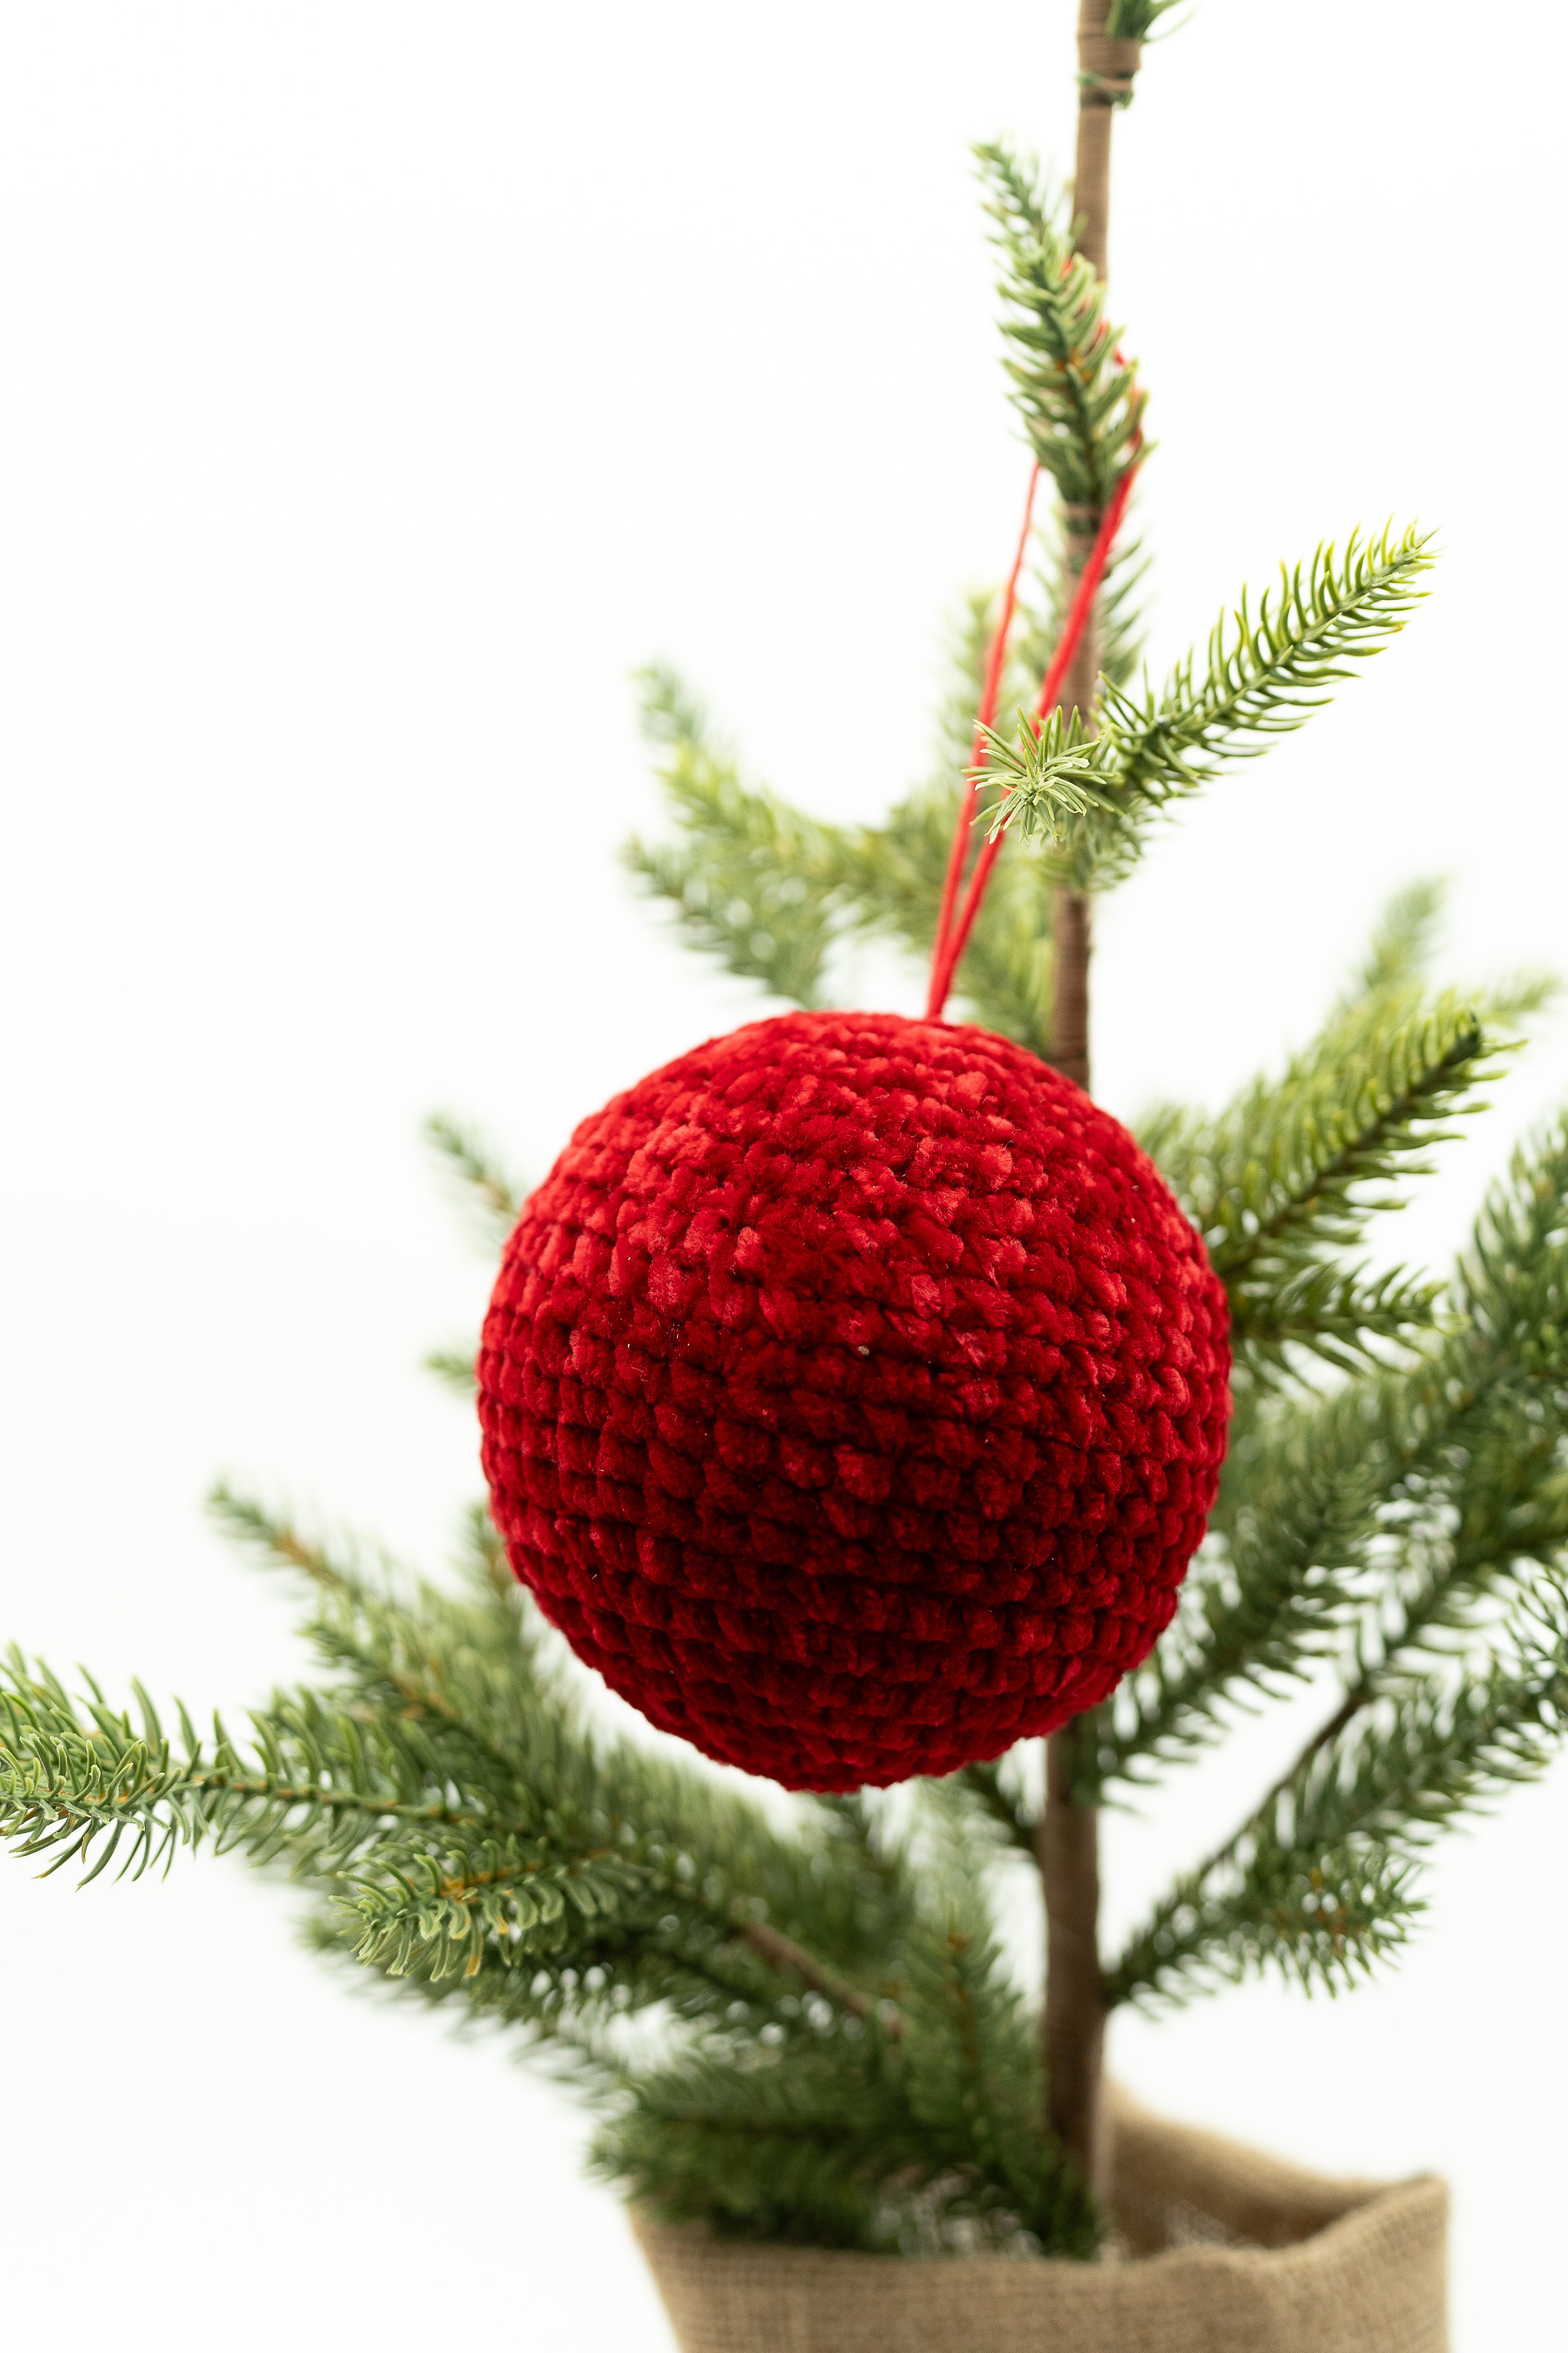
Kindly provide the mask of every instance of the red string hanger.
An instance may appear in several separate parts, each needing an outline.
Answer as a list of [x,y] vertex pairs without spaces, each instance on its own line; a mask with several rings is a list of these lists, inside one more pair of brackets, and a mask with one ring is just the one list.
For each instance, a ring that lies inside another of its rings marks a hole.
[[[1030,472],[1022,527],[998,621],[990,644],[977,712],[972,766],[978,768],[984,759],[985,733],[994,723],[1019,583],[1032,526],[1033,508],[1041,470],[1037,460]],[[971,832],[967,806],[961,802],[954,828],[936,928],[933,954],[933,983],[940,953],[952,923],[962,881]],[[927,1016],[933,1018],[941,1011],[941,1005],[928,1002]]]
[[[966,852],[973,828],[973,805],[968,796],[961,796],[933,946],[926,1018],[940,1018],[1002,846],[1005,833],[998,829],[980,850],[960,913],[953,918]],[[1058,700],[1061,686],[1084,636],[1141,462],[1136,456],[1119,480],[1079,579],[1058,646],[1045,677],[1034,714],[1037,734]],[[1031,472],[1020,542],[988,656],[978,713],[973,769],[977,772],[984,765],[985,733],[993,724],[1040,469],[1037,462]]]

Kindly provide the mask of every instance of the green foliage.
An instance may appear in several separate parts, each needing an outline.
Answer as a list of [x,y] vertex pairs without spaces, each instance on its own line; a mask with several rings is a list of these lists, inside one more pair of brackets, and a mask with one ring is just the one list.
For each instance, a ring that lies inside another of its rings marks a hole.
[[[496,1153],[477,1130],[439,1113],[426,1120],[424,1135],[436,1153],[438,1166],[459,1201],[476,1240],[489,1257],[500,1249],[510,1237],[523,1206],[523,1189],[505,1170]],[[477,1342],[428,1352],[423,1364],[453,1395],[470,1404],[476,1393]]]
[[[1495,1043],[1545,992],[1530,979],[1465,1001],[1424,994],[1424,970],[1441,894],[1424,885],[1391,907],[1362,969],[1316,1041],[1278,1081],[1255,1082],[1218,1119],[1165,1111],[1144,1130],[1227,1280],[1239,1345],[1237,1429],[1208,1542],[1167,1638],[1094,1721],[1079,1794],[1091,1800],[1194,1756],[1222,1734],[1235,1707],[1327,1667],[1338,1687],[1322,1731],[1230,1841],[1174,1885],[1108,1974],[1113,2000],[1178,2000],[1268,1966],[1333,1991],[1399,1947],[1421,1911],[1412,1872],[1430,1836],[1517,1778],[1542,1769],[1564,1729],[1563,1579],[1568,1577],[1568,1130],[1550,1131],[1486,1204],[1469,1250],[1445,1288],[1348,1266],[1378,1211],[1394,1208],[1496,1060]],[[1326,1389],[1308,1377],[1325,1359],[1338,1377]]]
[[1021,1786],[1014,1757],[1001,1760],[965,1767],[956,1779],[959,1788],[980,1811],[993,1838],[1000,1834],[1002,1845],[1035,1860],[1039,1814]]
[[1429,877],[1407,886],[1389,902],[1374,934],[1366,957],[1353,979],[1345,1001],[1352,1003],[1422,981],[1428,970],[1446,900],[1446,886]]
[[[1045,860],[1025,844],[1005,844],[956,976],[956,990],[980,1025],[1043,1054],[1048,1050],[1053,1000],[1049,911],[1054,878]],[[895,807],[884,826],[862,828],[857,839],[855,881],[846,902],[848,923],[860,936],[889,938],[924,964],[929,960],[957,803],[969,788],[963,776],[973,744],[974,696],[968,698],[968,737],[956,761]]]
[[1105,287],[1091,266],[1072,246],[1070,220],[1052,217],[1054,208],[1037,176],[1001,144],[976,147],[1004,271],[1000,282],[1010,388],[1038,463],[1053,480],[1079,535],[1091,537],[1119,482],[1140,456],[1145,396],[1133,368],[1120,356],[1119,332],[1105,319]]
[[[835,956],[857,939],[887,939],[923,965],[929,959],[958,803],[968,792],[981,679],[995,620],[996,599],[987,595],[970,598],[950,649],[950,682],[938,714],[937,760],[931,776],[898,803],[882,824],[854,828],[804,815],[770,792],[745,785],[733,754],[715,739],[700,702],[668,668],[642,673],[644,723],[659,754],[676,839],[656,847],[634,840],[626,858],[640,884],[670,912],[687,943],[787,1001],[809,1007],[831,1000]],[[1058,872],[1035,841],[1007,842],[955,981],[958,993],[981,1024],[1041,1053],[1048,1050],[1052,1005],[1049,909]],[[1070,590],[1074,556],[1059,533],[1049,541],[1036,607],[1025,607],[1003,687],[1003,703],[1034,694]],[[1141,641],[1140,593],[1148,567],[1135,544],[1119,549],[1107,575],[1101,642],[1107,675],[1122,681],[1133,672]],[[444,1356],[437,1368],[458,1384],[461,1371]]]
[[1176,1620],[1144,1666],[1127,1680],[1113,1704],[1096,1714],[1088,1788],[1096,1794],[1112,1781],[1148,1778],[1154,1766],[1176,1761],[1225,1730],[1226,1704],[1243,1685],[1266,1693],[1310,1672],[1342,1635],[1354,1606],[1367,1595],[1369,1556],[1379,1524],[1377,1485],[1342,1419],[1297,1408],[1272,1434],[1266,1455],[1224,1545],[1213,1545],[1190,1572]]
[[603,2105],[598,2165],[666,2210],[767,2236],[867,2246],[1015,2244],[1089,2253],[1098,2232],[1087,2189],[1039,2133],[1037,2043],[938,1798],[901,1841],[859,1799],[798,1800],[782,1825],[721,1776],[595,1734],[580,1690],[508,1572],[483,1514],[468,1523],[465,1590],[453,1594],[310,1539],[253,1502],[219,1491],[217,1516],[248,1549],[306,1577],[314,1600],[306,1632],[323,1670],[318,1684],[272,1696],[237,1740],[218,1721],[204,1739],[182,1709],[173,1741],[143,1692],[129,1715],[13,1656],[0,1695],[0,1831],[26,1854],[138,1873],[202,1842],[286,1868],[321,1898],[314,1941],[425,2001],[452,2000],[548,2048]]
[[[923,1899],[889,1955],[897,2008],[863,2020],[836,2012],[820,1995],[804,2004],[761,2052],[743,2031],[719,2026],[647,2083],[600,2141],[600,2163],[673,2214],[711,2218],[734,2233],[905,2253],[1002,2246],[1088,2256],[1099,2236],[1086,2189],[1039,2129],[1038,2036],[1005,1970],[981,1892],[952,1853],[952,1820],[920,1872]],[[927,1820],[948,1810],[939,1791],[923,1809]]]
[[[1137,863],[1153,816],[1210,780],[1226,760],[1254,756],[1318,708],[1352,663],[1378,651],[1406,619],[1431,554],[1420,534],[1387,533],[1282,572],[1279,588],[1216,624],[1201,673],[1194,655],[1178,664],[1163,691],[1129,692],[1142,621],[1137,600],[1145,568],[1135,546],[1122,551],[1102,603],[1105,668],[1096,733],[1055,713],[1041,731],[1020,709],[1015,735],[997,728],[984,735],[986,799],[976,823],[1010,837],[955,982],[975,1019],[1039,1052],[1048,1051],[1052,1005],[1049,908],[1056,887],[1107,889]],[[808,816],[742,780],[733,755],[714,742],[700,705],[667,670],[645,674],[645,722],[664,754],[661,772],[679,837],[671,845],[630,847],[632,871],[672,912],[689,941],[786,1000],[811,1007],[830,1000],[835,951],[857,936],[889,938],[922,962],[929,957],[958,802],[977,780],[973,764],[978,684],[992,629],[991,599],[973,600],[956,650],[955,682],[941,716],[938,770],[875,827],[847,827]],[[1421,1311],[1420,1296],[1389,1286],[1379,1298],[1309,1271],[1299,1293],[1279,1292],[1271,1335],[1257,1306],[1258,1345],[1288,1349],[1305,1330],[1351,1354],[1364,1324],[1395,1333]],[[1093,467],[1111,481],[1127,457],[1122,409],[1077,406],[1068,396],[1103,340],[1092,300],[1073,331],[1089,340],[1051,396],[1056,472],[1082,490]],[[1030,698],[1070,595],[1082,540],[1056,533],[1041,604],[1025,614],[1004,683],[1004,698]],[[985,162],[1016,238],[1048,235],[1042,202],[1003,150],[987,150]]]
[[1373,657],[1404,626],[1422,593],[1415,584],[1432,564],[1429,539],[1411,528],[1396,540],[1390,530],[1365,543],[1353,532],[1342,556],[1321,545],[1309,564],[1281,568],[1279,586],[1252,605],[1245,589],[1234,615],[1222,615],[1210,635],[1202,672],[1195,652],[1183,658],[1159,693],[1146,683],[1138,697],[1113,679],[1102,677],[1095,737],[1083,744],[1067,791],[1035,740],[1034,723],[1020,713],[1016,738],[994,743],[992,767],[1011,796],[1004,818],[1058,843],[1063,872],[1079,891],[1105,890],[1124,877],[1142,856],[1152,818],[1214,779],[1226,761],[1256,757],[1329,701],[1335,682],[1352,675],[1347,664]]
[[1568,1592],[1560,1575],[1542,1580],[1505,1629],[1500,1655],[1455,1679],[1434,1674],[1400,1680],[1372,1699],[1351,1694],[1321,1736],[1225,1850],[1177,1883],[1107,1975],[1110,2000],[1172,2000],[1276,1964],[1305,1986],[1334,1991],[1403,1942],[1421,1906],[1410,1892],[1411,1864],[1438,1831],[1492,1802],[1504,1787],[1543,1772],[1568,1734]]
[[1128,791],[1156,799],[1188,791],[1215,774],[1218,761],[1256,756],[1330,700],[1333,684],[1353,674],[1345,665],[1374,657],[1403,628],[1423,593],[1416,584],[1432,565],[1430,536],[1411,526],[1395,539],[1391,526],[1367,542],[1353,531],[1341,557],[1331,544],[1321,545],[1308,564],[1281,567],[1277,589],[1264,592],[1254,611],[1245,590],[1234,615],[1221,615],[1208,638],[1205,666],[1200,678],[1194,654],[1180,661],[1159,695],[1149,690],[1139,702],[1113,689],[1106,698],[1105,726],[1116,744],[1119,773]]
[[1431,1150],[1453,1133],[1452,1121],[1479,1107],[1479,1087],[1496,1067],[1483,1029],[1470,1006],[1449,996],[1432,1000],[1415,990],[1379,992],[1333,1019],[1277,1082],[1257,1081],[1215,1122],[1166,1122],[1151,1141],[1205,1243],[1229,1296],[1234,1339],[1258,1370],[1275,1368],[1291,1349],[1309,1349],[1350,1371],[1374,1338],[1392,1337],[1431,1322],[1432,1292],[1393,1274],[1372,1279],[1342,1263],[1342,1252],[1360,1247],[1373,1216],[1402,1205],[1404,1182],[1429,1169]]
[[430,1351],[423,1360],[426,1368],[434,1374],[453,1395],[470,1402],[478,1391],[474,1348],[459,1347]]
[[[755,978],[791,1002],[809,1007],[824,1001],[834,951],[858,936],[889,939],[923,962],[929,957],[948,859],[955,807],[973,745],[979,682],[991,632],[990,599],[973,601],[952,650],[952,684],[941,715],[941,768],[877,827],[850,828],[803,817],[772,795],[742,785],[733,760],[714,746],[700,706],[668,671],[644,676],[650,729],[668,754],[664,775],[684,780],[670,794],[679,840],[657,851],[634,843],[627,856],[641,882],[670,909],[687,939],[742,977]],[[1049,1035],[1049,877],[1038,857],[1005,852],[958,976],[958,987],[985,1026],[1042,1051]],[[712,790],[695,790],[693,779],[711,779]]]
[[760,982],[772,993],[808,1008],[820,1002],[839,881],[835,830],[815,823],[774,797],[742,786],[733,756],[713,740],[703,711],[670,670],[656,667],[642,673],[644,730],[664,754],[659,776],[686,839],[674,848],[631,842],[626,862],[646,889],[671,907],[690,943],[721,957],[728,970]]
[[1410,1889],[1411,1872],[1368,1854],[1359,1844],[1315,1851],[1312,1861],[1304,1861],[1295,1840],[1270,1820],[1258,1825],[1243,1855],[1223,1877],[1217,1869],[1183,1878],[1106,1973],[1110,2007],[1131,2000],[1142,2007],[1173,2004],[1273,1969],[1305,1992],[1347,1990],[1405,1946],[1423,1906]]
[[[1316,1400],[1269,1400],[1231,1467],[1212,1543],[1219,1557],[1200,1572],[1173,1635],[1101,1719],[1084,1794],[1144,1776],[1152,1764],[1188,1754],[1220,1728],[1226,1701],[1246,1685],[1260,1690],[1331,1651],[1338,1690],[1331,1714],[1290,1770],[1214,1857],[1181,1877],[1109,1973],[1115,2000],[1179,1999],[1269,1963],[1331,1989],[1399,1945],[1418,1911],[1411,1869],[1436,1831],[1489,1802],[1506,1784],[1542,1771],[1568,1730],[1568,1127],[1516,1157],[1509,1182],[1491,1196],[1431,1332],[1405,1365],[1374,1364]],[[1289,1893],[1294,1887],[1312,1915],[1310,1936]]]
[[1106,21],[1106,33],[1110,38],[1143,41],[1148,39],[1155,25],[1178,4],[1178,0],[1111,0]]
[[1233,1339],[1248,1376],[1267,1380],[1310,1355],[1352,1373],[1384,1342],[1405,1339],[1432,1324],[1436,1289],[1396,1270],[1373,1275],[1355,1259],[1373,1219],[1403,1205],[1409,1181],[1430,1171],[1434,1148],[1455,1134],[1454,1122],[1477,1111],[1521,1018],[1551,994],[1545,982],[1527,980],[1464,998],[1425,987],[1417,956],[1436,916],[1437,894],[1426,888],[1394,903],[1380,930],[1357,987],[1333,1008],[1321,1032],[1276,1076],[1259,1076],[1216,1117],[1166,1108],[1143,1122],[1141,1139],[1165,1173],[1203,1238],[1229,1297]]
[[1068,839],[1072,820],[1095,813],[1114,818],[1121,807],[1110,748],[1100,738],[1086,739],[1080,713],[1075,709],[1068,716],[1058,706],[1041,723],[1020,709],[1014,738],[987,727],[981,731],[985,758],[971,774],[975,783],[995,786],[996,796],[984,813],[990,839],[1016,826],[1025,838],[1060,846]]
[[508,1239],[522,1207],[523,1188],[505,1171],[487,1141],[474,1129],[444,1114],[434,1114],[426,1122],[425,1137],[469,1216],[481,1242],[497,1248]]

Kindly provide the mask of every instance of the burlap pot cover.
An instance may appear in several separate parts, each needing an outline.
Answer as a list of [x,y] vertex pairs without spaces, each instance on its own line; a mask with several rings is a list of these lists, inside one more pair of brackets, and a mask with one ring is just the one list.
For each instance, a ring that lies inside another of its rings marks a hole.
[[633,2220],[683,2353],[1446,2353],[1445,2185],[1430,2176],[1391,2186],[1329,2179],[1119,2103],[1113,2200],[1131,2256],[1093,2264],[981,2257],[912,2259],[717,2242],[700,2228],[665,2225],[639,2213]]

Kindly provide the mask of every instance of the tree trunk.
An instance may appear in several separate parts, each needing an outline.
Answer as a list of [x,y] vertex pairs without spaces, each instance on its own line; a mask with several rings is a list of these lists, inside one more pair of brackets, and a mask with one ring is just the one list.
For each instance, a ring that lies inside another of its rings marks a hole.
[[[1090,1086],[1089,969],[1092,944],[1090,902],[1086,895],[1063,886],[1052,895],[1053,997],[1050,1060],[1053,1065],[1087,1092]],[[1100,632],[1097,614],[1092,611],[1063,682],[1060,707],[1068,714],[1078,709],[1088,730],[1091,725],[1100,660]],[[1065,555],[1069,580],[1078,577],[1092,548],[1100,521],[1097,511],[1072,507],[1066,513]]]
[[1053,948],[1054,988],[1051,1064],[1086,1092],[1089,1089],[1089,973],[1092,945],[1091,904],[1087,895],[1061,887],[1053,895]]
[[1103,280],[1108,275],[1108,241],[1111,133],[1115,112],[1128,100],[1142,58],[1142,42],[1107,37],[1105,28],[1110,0],[1080,0],[1078,31],[1079,75],[1079,108],[1075,164],[1074,201],[1076,244]]
[[1052,2131],[1077,2158],[1098,2192],[1103,2194],[1109,2178],[1110,2147],[1100,2091],[1106,2014],[1098,1943],[1099,1878],[1098,1812],[1073,1800],[1078,1727],[1069,1724],[1046,1742],[1047,1799],[1037,1835],[1037,1857],[1043,1883],[1047,1924],[1047,1999],[1044,2016],[1044,2061],[1047,2087],[1047,2120]]
[[[1098,1811],[1077,1803],[1072,1796],[1079,1730],[1069,1724],[1046,1742],[1046,1802],[1037,1841],[1047,1918],[1047,1981],[1043,2031],[1048,2125],[1102,2196],[1109,2179],[1110,2151],[1101,2086],[1106,2011],[1098,1944],[1099,1879]],[[1074,189],[1076,243],[1101,278],[1107,276],[1111,132],[1117,107],[1129,95],[1141,56],[1140,43],[1110,39],[1104,32],[1110,0],[1081,0],[1078,31],[1080,91]],[[1089,897],[1065,887],[1056,893],[1053,913],[1054,996],[1051,1061],[1087,1092],[1090,1082],[1089,967],[1091,946],[1091,913]],[[1063,709],[1078,709],[1089,728],[1100,661],[1099,628],[1092,617],[1063,686]],[[1072,509],[1066,517],[1068,563],[1075,575],[1085,561],[1100,522],[1099,512]]]

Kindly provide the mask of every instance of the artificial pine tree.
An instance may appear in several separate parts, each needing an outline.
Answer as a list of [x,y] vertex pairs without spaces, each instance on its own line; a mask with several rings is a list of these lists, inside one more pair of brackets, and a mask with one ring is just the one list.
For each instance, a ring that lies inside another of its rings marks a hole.
[[[244,1545],[307,1581],[317,1678],[257,1709],[243,1738],[180,1715],[176,1738],[139,1688],[130,1714],[13,1654],[0,1718],[0,1810],[18,1852],[137,1874],[204,1841],[287,1869],[320,1896],[311,1934],[326,1955],[518,2033],[601,2105],[600,2168],[656,2210],[754,2238],[901,2252],[984,2247],[1089,2257],[1104,2240],[1103,2028],[1118,2006],[1180,2001],[1272,1968],[1309,1987],[1347,1987],[1403,1945],[1420,1910],[1418,1863],[1436,1832],[1548,1762],[1568,1719],[1568,1126],[1521,1152],[1447,1282],[1367,1270],[1368,1229],[1482,1096],[1544,986],[1452,994],[1426,977],[1437,894],[1417,887],[1398,901],[1314,1040],[1216,1113],[1163,1106],[1140,1132],[1225,1285],[1234,1359],[1229,1451],[1207,1534],[1167,1634],[1109,1699],[1053,1735],[1042,1776],[1019,1754],[974,1763],[893,1801],[864,1790],[763,1803],[707,1768],[597,1731],[583,1681],[511,1573],[488,1511],[469,1512],[456,1590],[332,1552],[248,1499],[220,1492],[214,1509]],[[1058,512],[1024,538],[1009,589],[971,611],[932,776],[876,828],[834,826],[749,785],[680,681],[661,670],[643,682],[674,836],[631,850],[632,869],[698,946],[793,1006],[823,1007],[839,943],[876,934],[932,962],[931,1016],[953,987],[972,1020],[1088,1088],[1091,908],[1145,853],[1161,816],[1304,718],[1407,619],[1431,556],[1415,532],[1321,551],[1228,617],[1161,688],[1136,682],[1142,555],[1120,529],[1147,444],[1142,390],[1104,308],[1110,136],[1165,0],[1083,0],[1079,155],[1070,207],[1003,147],[979,151],[1001,258],[1011,389]],[[1097,1808],[1206,1754],[1242,1704],[1327,1667],[1337,1683],[1319,1730],[1216,1850],[1187,1865],[1120,1953],[1099,1950]],[[1048,1942],[1043,2020],[1017,1993],[995,1921],[1000,1876],[1038,1869]],[[521,1195],[472,1134],[438,1120],[430,1138],[498,1244],[518,1223]],[[473,1373],[464,1352],[433,1360],[465,1392]]]

